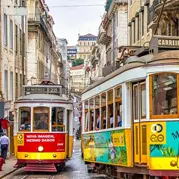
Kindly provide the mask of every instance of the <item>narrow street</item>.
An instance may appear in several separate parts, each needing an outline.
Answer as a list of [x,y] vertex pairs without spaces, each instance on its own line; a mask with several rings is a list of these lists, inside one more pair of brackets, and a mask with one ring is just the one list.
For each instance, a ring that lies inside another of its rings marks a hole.
[[84,163],[81,157],[80,140],[74,142],[74,151],[72,159],[67,162],[65,167],[63,171],[55,174],[51,173],[33,172],[25,172],[24,173],[23,168],[18,170],[10,175],[2,179],[93,179],[97,178],[99,179],[103,179],[105,178],[104,175],[99,175],[95,173],[88,173],[87,168],[87,167]]

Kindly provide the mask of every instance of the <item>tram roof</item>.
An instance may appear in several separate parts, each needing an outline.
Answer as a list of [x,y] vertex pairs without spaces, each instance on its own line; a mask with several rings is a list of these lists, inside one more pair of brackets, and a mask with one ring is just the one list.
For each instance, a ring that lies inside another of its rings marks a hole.
[[22,96],[18,98],[17,102],[28,101],[70,101],[70,99],[66,97],[63,96],[63,97],[51,94],[29,94],[31,95]]
[[124,66],[121,67],[115,71],[105,77],[104,76],[101,80],[97,81],[91,85],[86,88],[83,92],[83,94],[94,88],[99,85],[105,82],[126,71],[139,67],[145,66],[149,64],[153,65],[162,64],[174,64],[179,63],[179,52],[178,50],[175,50],[171,51],[167,51],[156,54],[155,55],[151,54],[146,55],[141,57],[133,56],[129,57],[126,61]]

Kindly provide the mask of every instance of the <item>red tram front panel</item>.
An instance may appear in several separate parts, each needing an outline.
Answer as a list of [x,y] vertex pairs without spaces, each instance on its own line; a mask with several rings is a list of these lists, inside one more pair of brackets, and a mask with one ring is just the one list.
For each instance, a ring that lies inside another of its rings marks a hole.
[[52,152],[65,152],[65,133],[47,133],[49,134],[41,133],[27,133],[21,134],[20,132],[17,136],[17,140],[18,152],[41,152],[45,153]]

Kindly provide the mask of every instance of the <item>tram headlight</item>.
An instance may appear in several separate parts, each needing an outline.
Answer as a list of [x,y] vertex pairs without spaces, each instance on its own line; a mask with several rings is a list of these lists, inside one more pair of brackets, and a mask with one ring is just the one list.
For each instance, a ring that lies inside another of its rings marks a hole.
[[53,154],[53,157],[56,158],[56,154]]
[[44,150],[43,146],[39,146],[38,149],[39,152],[42,152]]
[[26,157],[28,157],[28,154],[23,155]]

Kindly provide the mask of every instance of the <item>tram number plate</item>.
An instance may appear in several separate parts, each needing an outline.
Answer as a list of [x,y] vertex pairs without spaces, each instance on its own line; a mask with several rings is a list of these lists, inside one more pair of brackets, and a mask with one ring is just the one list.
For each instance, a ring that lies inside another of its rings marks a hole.
[[18,134],[17,137],[17,145],[20,146],[24,146],[24,134]]

